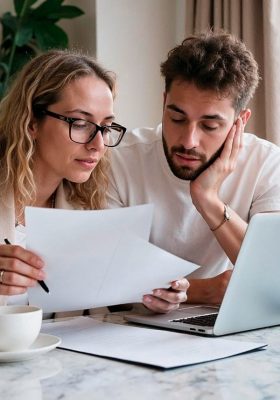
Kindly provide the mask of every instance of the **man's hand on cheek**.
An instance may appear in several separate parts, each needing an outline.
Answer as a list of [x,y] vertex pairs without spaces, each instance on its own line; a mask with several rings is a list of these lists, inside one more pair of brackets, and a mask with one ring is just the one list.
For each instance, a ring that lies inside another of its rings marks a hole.
[[204,208],[207,208],[209,200],[210,201],[214,202],[219,199],[219,190],[223,182],[226,178],[235,168],[239,151],[242,146],[242,136],[244,128],[241,118],[239,117],[229,132],[222,148],[221,153],[213,163],[194,180],[190,184],[190,191],[193,203],[199,212],[203,213]]
[[182,278],[182,279],[171,282],[170,288],[166,289],[160,288],[162,289],[157,289],[153,290],[153,294],[149,295],[148,294],[143,296],[143,304],[150,310],[159,313],[165,313],[174,310],[178,309],[180,304],[186,302],[187,298],[187,290],[189,286],[189,283],[186,278]]

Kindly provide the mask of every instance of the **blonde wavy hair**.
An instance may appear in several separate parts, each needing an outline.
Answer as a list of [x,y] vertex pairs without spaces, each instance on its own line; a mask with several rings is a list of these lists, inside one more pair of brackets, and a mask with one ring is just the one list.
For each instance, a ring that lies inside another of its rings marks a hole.
[[[73,80],[84,76],[95,75],[106,83],[110,89],[114,98],[115,92],[115,75],[111,72],[106,70],[90,57],[75,51],[63,50],[51,50],[34,58],[23,68],[13,83],[8,93],[0,104],[0,185],[2,193],[12,187],[22,210],[25,206],[34,204],[36,196],[36,187],[33,175],[33,158],[35,150],[35,144],[28,130],[31,119],[36,116],[36,109],[45,108],[58,101],[61,92],[67,84]],[[64,185],[67,189],[67,198],[69,202],[84,209],[100,209],[105,207],[106,192],[108,184],[107,174],[108,164],[108,156],[106,152],[93,171],[89,179],[84,183],[75,183],[65,180]]]

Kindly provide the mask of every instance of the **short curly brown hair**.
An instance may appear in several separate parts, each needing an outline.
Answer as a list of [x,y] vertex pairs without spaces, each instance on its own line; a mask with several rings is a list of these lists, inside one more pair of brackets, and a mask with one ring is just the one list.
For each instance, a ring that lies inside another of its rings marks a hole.
[[170,89],[171,85],[174,80],[181,79],[185,81],[192,82],[199,88],[203,90],[212,90],[216,92],[218,96],[225,97],[232,97],[233,101],[233,106],[236,112],[244,109],[254,94],[259,82],[258,65],[254,58],[253,54],[246,48],[245,44],[234,36],[223,31],[217,32],[208,31],[186,38],[181,45],[177,46],[169,52],[167,60],[161,64],[161,71],[162,75],[165,79],[165,88],[167,93]]

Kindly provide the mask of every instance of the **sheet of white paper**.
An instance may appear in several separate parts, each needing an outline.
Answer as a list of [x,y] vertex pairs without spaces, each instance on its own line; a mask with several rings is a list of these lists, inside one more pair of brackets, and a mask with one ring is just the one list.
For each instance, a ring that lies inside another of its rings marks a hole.
[[266,346],[264,343],[258,343],[238,341],[218,338],[208,338],[179,333],[143,328],[97,321],[92,318],[83,317],[67,320],[67,321],[44,323],[42,328],[42,332],[59,336],[62,340],[61,348],[96,355],[151,365],[163,368],[170,368],[200,363],[204,362],[228,357],[246,352]]
[[[171,280],[177,279],[194,271],[198,266],[181,259],[147,242],[147,226],[150,230],[151,220],[151,206],[141,206],[110,210],[94,211],[54,210],[49,209],[31,208],[26,208],[27,247],[38,254],[45,260],[47,277],[45,281],[51,292],[46,294],[39,285],[29,290],[29,300],[30,304],[41,306],[46,313],[51,312],[66,311],[134,302],[141,302],[143,294],[150,293],[154,288],[168,287]],[[138,224],[142,226],[140,230]]]

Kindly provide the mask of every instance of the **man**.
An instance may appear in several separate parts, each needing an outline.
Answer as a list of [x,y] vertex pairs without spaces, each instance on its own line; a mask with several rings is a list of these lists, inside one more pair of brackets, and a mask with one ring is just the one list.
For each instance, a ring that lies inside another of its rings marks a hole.
[[180,303],[186,300],[186,290],[188,289],[188,302],[219,304],[222,299],[250,219],[255,214],[261,212],[275,212],[280,210],[280,148],[251,134],[243,133],[251,112],[246,106],[256,90],[259,79],[257,63],[243,43],[229,34],[210,32],[187,38],[183,43],[169,52],[167,60],[161,64],[161,72],[165,80],[162,124],[155,129],[136,129],[131,132],[118,150],[112,156],[109,207],[126,206],[147,203],[155,203],[155,213],[151,235],[151,242],[180,257],[197,264],[201,267],[188,277],[190,287],[185,279],[175,282],[169,290],[163,289],[155,290],[152,295],[144,295],[143,302],[149,309],[159,312],[165,312],[177,308]]

